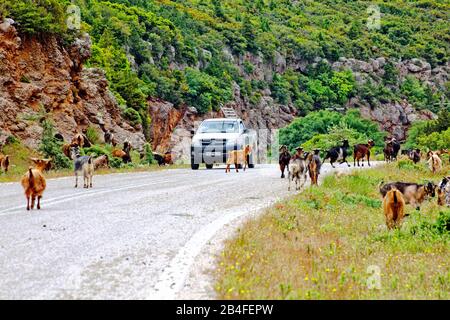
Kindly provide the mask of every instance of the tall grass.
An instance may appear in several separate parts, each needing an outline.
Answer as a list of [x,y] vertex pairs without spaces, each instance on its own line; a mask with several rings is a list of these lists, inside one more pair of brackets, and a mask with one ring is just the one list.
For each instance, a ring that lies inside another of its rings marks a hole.
[[[423,203],[420,213],[407,204],[407,211],[411,215],[405,219],[401,230],[388,231],[385,225],[378,185],[382,181],[403,181],[422,182],[428,180],[438,182],[444,173],[448,174],[450,167],[445,167],[440,174],[432,175],[423,164],[410,166],[401,161],[365,171],[357,171],[343,177],[327,176],[319,187],[310,188],[286,201],[280,202],[259,217],[246,223],[231,240],[227,241],[216,270],[216,290],[220,298],[233,299],[448,299],[450,290],[449,252],[450,236],[448,229],[450,210],[438,206],[435,198]],[[380,288],[368,286],[368,281],[374,278],[373,270],[380,271]]]

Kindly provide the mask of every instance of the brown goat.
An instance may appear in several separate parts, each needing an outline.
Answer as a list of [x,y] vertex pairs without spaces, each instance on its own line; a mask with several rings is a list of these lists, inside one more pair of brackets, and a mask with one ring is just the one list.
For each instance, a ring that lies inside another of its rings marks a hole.
[[122,150],[116,150],[118,149],[112,151],[112,156],[114,157],[121,158],[123,159],[126,155],[126,153]]
[[40,201],[44,192],[46,188],[46,181],[44,177],[43,172],[47,167],[51,160],[52,159],[41,159],[31,158],[35,165],[35,168],[30,167],[28,171],[22,178],[21,183],[24,189],[25,195],[27,199],[27,210],[34,209],[35,201],[37,197],[37,209],[40,210]]
[[428,197],[434,197],[436,193],[436,186],[431,181],[423,185],[414,183],[400,182],[394,182],[386,184],[382,181],[379,185],[379,190],[382,197],[385,197],[388,192],[392,189],[395,189],[401,192],[404,198],[406,204],[411,204],[412,206],[416,206],[416,210],[420,210],[420,204]]
[[72,159],[71,154],[71,148],[79,145],[77,144],[69,144],[67,143],[62,146],[62,151],[66,157],[69,157],[67,158]]
[[314,153],[311,153],[307,155],[307,163],[309,174],[311,181],[311,185],[318,185],[318,180],[322,163],[319,156],[319,150],[315,150]]
[[285,178],[285,175],[284,172],[286,168],[289,173],[289,163],[291,159],[291,154],[290,154],[286,145],[282,145],[279,149],[279,166],[281,173],[281,178]]
[[5,171],[3,172],[7,173],[9,168],[10,162],[9,155],[4,155],[0,154],[0,171]]
[[169,165],[173,165],[173,163],[172,154],[170,152],[166,152],[164,155],[164,163]]
[[101,156],[100,156],[94,160],[94,169],[96,170],[102,168],[109,168],[109,159],[107,155],[103,155]]
[[81,148],[87,148],[92,146],[92,145],[88,138],[84,134],[78,133],[73,137],[71,142],[70,145],[73,146],[77,145],[78,146]]
[[386,221],[386,224],[389,229],[397,228],[401,226],[401,223],[405,215],[404,213],[405,203],[403,196],[401,192],[395,188],[391,188],[393,189],[389,190],[383,200],[383,205],[384,213]]
[[368,166],[370,166],[370,149],[375,145],[373,140],[369,140],[367,144],[356,144],[354,147],[354,166],[356,166],[356,160],[359,167],[360,166],[360,162],[359,162],[362,158],[362,166],[364,166],[364,160],[365,156],[367,158]]
[[233,162],[237,173],[238,172],[238,166],[239,164],[243,164],[243,170],[245,171],[248,165],[248,156],[251,152],[251,147],[247,144],[243,150],[234,150],[229,152],[227,161],[226,166],[226,173],[230,172],[230,166]]

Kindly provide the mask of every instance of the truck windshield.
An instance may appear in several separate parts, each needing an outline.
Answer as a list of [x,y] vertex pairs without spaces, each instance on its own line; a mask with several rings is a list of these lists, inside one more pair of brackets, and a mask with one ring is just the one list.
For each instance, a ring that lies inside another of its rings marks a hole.
[[201,133],[237,133],[239,129],[236,121],[206,121],[201,124],[199,131]]

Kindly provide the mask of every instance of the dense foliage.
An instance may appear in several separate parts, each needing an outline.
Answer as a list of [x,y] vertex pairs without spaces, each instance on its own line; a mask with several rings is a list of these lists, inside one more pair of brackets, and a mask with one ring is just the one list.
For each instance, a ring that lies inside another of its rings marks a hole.
[[[105,69],[112,90],[123,107],[124,116],[134,125],[142,124],[145,130],[149,121],[146,111],[147,96],[155,96],[169,101],[178,106],[185,103],[195,107],[202,114],[232,99],[233,81],[241,87],[241,95],[253,105],[258,105],[264,89],[269,89],[273,98],[281,104],[292,103],[298,108],[300,116],[312,111],[342,106],[355,94],[374,106],[380,102],[406,98],[418,109],[439,110],[442,92],[432,92],[430,87],[411,77],[400,84],[393,63],[386,64],[381,85],[369,82],[357,87],[352,73],[348,71],[337,72],[330,70],[329,65],[317,61],[324,59],[334,61],[343,56],[364,60],[381,56],[398,59],[423,58],[434,67],[449,61],[450,28],[448,22],[450,7],[447,1],[352,1],[336,0],[318,1],[259,0],[255,1],[233,0],[218,1],[168,0],[147,1],[143,0],[73,0],[81,8],[82,32],[87,31],[93,40],[91,65]],[[0,0],[0,15],[13,17],[19,24],[22,32],[30,34],[49,32],[66,37],[70,33],[65,25],[65,10],[68,0]],[[261,58],[264,63],[272,65],[280,54],[289,59],[299,59],[311,66],[305,71],[289,69],[282,73],[256,80],[252,74],[255,68],[250,59],[244,59],[243,66],[239,67],[236,61],[248,55]],[[379,8],[381,17],[379,28],[372,28],[367,24]]]
[[362,119],[357,110],[351,110],[344,115],[338,112],[324,111],[312,112],[305,116],[294,120],[291,124],[279,131],[279,140],[281,145],[286,145],[292,150],[298,146],[302,146],[309,151],[316,147],[325,150],[333,146],[340,145],[344,139],[348,139],[351,145],[358,143],[367,143],[368,138],[374,140],[376,146],[383,146],[383,140],[385,133],[379,131],[378,126],[369,120]]
[[429,150],[446,149],[450,148],[450,112],[445,109],[440,111],[436,120],[424,121],[417,122],[413,124],[409,131],[409,135],[404,148],[412,149],[410,148],[419,148],[423,150]]

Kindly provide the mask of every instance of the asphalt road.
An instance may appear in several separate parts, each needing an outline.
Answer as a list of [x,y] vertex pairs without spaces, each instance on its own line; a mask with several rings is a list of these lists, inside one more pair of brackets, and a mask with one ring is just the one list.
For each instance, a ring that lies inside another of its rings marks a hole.
[[[176,169],[155,172],[94,176],[94,189],[73,189],[73,178],[65,178],[48,180],[41,211],[25,211],[26,203],[22,188],[19,183],[0,184],[0,299],[162,299],[175,297],[183,287],[184,282],[197,255],[208,241],[214,241],[214,234],[226,224],[243,215],[259,210],[282,198],[296,193],[287,191],[287,179],[280,179],[277,165],[259,165],[254,169],[226,174],[223,168],[193,171],[186,169]],[[323,167],[323,175],[332,168],[328,164]],[[348,169],[343,164],[340,169]]]

